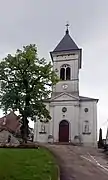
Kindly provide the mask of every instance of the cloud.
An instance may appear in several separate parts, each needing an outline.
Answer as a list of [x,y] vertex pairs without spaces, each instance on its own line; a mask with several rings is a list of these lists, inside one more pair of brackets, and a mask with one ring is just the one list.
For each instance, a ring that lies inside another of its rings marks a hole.
[[13,53],[16,49],[28,44],[32,43],[36,43],[38,47],[40,56],[49,59],[49,51],[53,50],[63,36],[65,32],[65,24],[68,20],[70,24],[70,34],[75,40],[78,45],[83,48],[83,65],[80,71],[80,94],[96,97],[100,98],[98,109],[99,109],[99,114],[98,119],[100,123],[104,121],[108,118],[107,108],[108,90],[108,83],[107,81],[108,73],[107,69],[108,65],[107,55],[108,41],[108,20],[107,22],[108,12],[107,8],[108,6],[108,1],[96,0],[74,0],[58,0],[53,1],[45,0],[47,1],[39,0],[40,1],[32,0],[8,0],[10,1],[4,0],[5,1],[0,0],[0,57],[4,57],[8,53]]

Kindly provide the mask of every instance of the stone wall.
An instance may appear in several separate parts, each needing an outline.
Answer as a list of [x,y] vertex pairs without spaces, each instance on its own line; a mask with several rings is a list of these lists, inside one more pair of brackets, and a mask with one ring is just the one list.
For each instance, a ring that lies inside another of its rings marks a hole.
[[11,136],[11,140],[10,143],[13,144],[19,144],[19,140],[18,142],[17,138],[16,138],[8,131],[4,130],[0,132],[0,143],[7,143],[8,141],[8,136],[10,135]]

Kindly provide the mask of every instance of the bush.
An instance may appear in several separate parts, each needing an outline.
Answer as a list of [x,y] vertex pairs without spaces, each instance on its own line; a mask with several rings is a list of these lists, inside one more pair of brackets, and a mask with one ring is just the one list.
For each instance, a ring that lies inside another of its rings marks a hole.
[[17,148],[28,148],[29,149],[34,148],[38,148],[40,147],[36,144],[32,143],[26,143],[28,144],[23,143],[19,145],[18,144]]
[[98,144],[98,148],[103,148],[103,144],[102,135],[102,129],[100,127],[99,134],[99,139]]
[[36,144],[32,143],[29,143],[25,144],[23,143],[19,145],[15,144],[17,145],[12,144],[14,145],[10,144],[2,144],[1,143],[0,148],[19,148],[23,149],[27,148],[28,149],[38,148],[40,147]]

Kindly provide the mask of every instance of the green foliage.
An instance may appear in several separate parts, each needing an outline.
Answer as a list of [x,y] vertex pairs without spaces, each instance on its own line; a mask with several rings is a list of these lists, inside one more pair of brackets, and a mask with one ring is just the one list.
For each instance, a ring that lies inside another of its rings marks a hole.
[[44,99],[49,98],[49,97],[51,93],[51,88],[48,88],[55,84],[58,80],[58,79],[54,71],[52,71],[52,67],[51,62],[47,63],[45,59],[39,59],[37,53],[37,49],[35,45],[28,45],[30,46],[25,46],[24,45],[23,50],[17,50],[15,55],[13,56],[10,54],[4,59],[0,62],[0,79],[1,83],[0,100],[0,105],[3,110],[3,111],[7,112],[9,110],[17,111],[18,109],[23,118],[24,116],[32,118],[32,120],[34,116],[38,116],[40,118],[45,117],[46,119],[50,119],[50,116],[48,111],[43,103]]
[[52,66],[50,61],[48,64],[44,58],[40,60],[38,57],[37,53],[37,49],[35,45],[30,44],[29,46],[25,46],[24,45],[23,50],[17,50],[15,55],[14,56],[10,54],[4,59],[0,62],[0,80],[1,84],[0,95],[0,106],[3,110],[6,113],[11,110],[15,111],[19,111],[20,114],[22,118],[22,128],[21,130],[23,135],[23,139],[27,137],[28,131],[28,118],[31,118],[31,120],[34,120],[35,115],[36,116],[40,119],[44,118],[47,122],[50,118],[49,112],[46,108],[44,101],[46,99],[50,96],[52,91],[51,87],[55,84],[56,84],[58,80],[57,76],[53,70],[52,71]]
[[98,148],[102,148],[103,146],[102,133],[102,129],[100,127],[99,134],[99,139],[98,144]]

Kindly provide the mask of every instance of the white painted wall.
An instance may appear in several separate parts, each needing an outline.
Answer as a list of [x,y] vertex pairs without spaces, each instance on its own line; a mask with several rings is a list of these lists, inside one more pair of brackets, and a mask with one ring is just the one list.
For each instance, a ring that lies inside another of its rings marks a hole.
[[63,90],[62,85],[66,83],[67,85],[68,83],[68,87],[67,92],[75,92],[79,91],[79,56],[77,52],[75,55],[69,54],[71,55],[67,54],[63,55],[60,56],[56,55],[52,58],[54,59],[53,66],[54,72],[57,68],[58,71],[57,74],[60,79],[60,69],[62,65],[66,64],[70,65],[71,69],[71,81],[60,81],[58,82],[53,90],[55,92],[62,92]]
[[[59,125],[60,121],[65,120],[67,120],[69,123],[69,140],[70,142],[74,142],[74,137],[80,134],[82,138],[82,143],[85,145],[97,145],[97,105],[95,101],[84,101],[80,103],[80,107],[79,105],[79,101],[63,101],[59,99],[59,102],[55,101],[50,103],[49,105],[47,102],[47,107],[50,111],[50,116],[51,114],[52,119],[47,125],[46,123],[46,128],[45,128],[47,133],[45,134],[41,134],[39,133],[41,129],[41,123],[38,121],[35,125],[34,129],[35,129],[34,141],[43,142],[48,142],[48,137],[49,135],[53,135],[54,139],[54,142],[58,142],[59,140]],[[82,134],[83,132],[83,122],[86,120],[88,120],[90,125],[90,130],[91,134]],[[62,110],[63,106],[67,108],[67,112],[63,113]],[[84,109],[87,108],[88,108],[89,112],[85,113]]]
[[[40,120],[37,120],[34,124],[34,142],[39,142],[44,143],[48,142],[48,135],[52,135],[53,131],[53,123],[51,119],[48,123],[43,124],[45,125],[45,128],[46,134],[39,133],[41,132],[41,128],[42,122],[41,124]],[[53,107],[51,107],[50,108],[49,103],[43,103],[45,104],[47,109],[49,110],[51,118],[52,116],[53,118]]]
[[[54,130],[53,131],[54,141],[57,142],[59,141],[59,123],[63,120],[67,120],[69,123],[69,140],[72,141],[74,140],[74,136],[77,135],[78,135],[78,129],[79,113],[79,108],[75,105],[78,105],[78,102],[77,101],[69,102],[68,101],[66,102],[60,101],[62,102],[52,102],[53,106],[53,126]],[[67,112],[63,113],[62,110],[63,107],[66,107],[67,108]]]
[[[81,102],[80,111],[80,132],[82,136],[82,141],[84,144],[88,144],[95,145],[97,144],[97,103],[94,101],[89,101],[85,102]],[[83,130],[83,122],[86,120],[88,120],[90,125],[90,130],[91,134],[88,135],[82,134]],[[87,112],[84,111],[85,108],[88,108],[89,111]]]
[[[56,85],[53,92],[59,92],[60,93],[66,91],[67,92],[72,92],[70,93],[74,92],[78,92],[79,83],[78,80],[73,80],[75,81],[61,81],[58,83]],[[66,84],[68,85],[68,88],[65,90],[63,89],[63,85]]]
[[58,69],[56,70],[58,70],[57,74],[60,78],[60,69],[62,65],[66,64],[70,65],[71,69],[71,80],[74,79],[78,79],[78,59],[74,59],[76,60],[71,60],[63,62],[63,61],[54,62],[54,70]]
[[35,122],[34,127],[34,142],[39,142],[44,143],[48,142],[48,131],[49,123],[45,123],[44,126],[45,124],[45,131],[46,133],[45,134],[41,133],[41,127],[42,123],[38,120],[39,121]]

